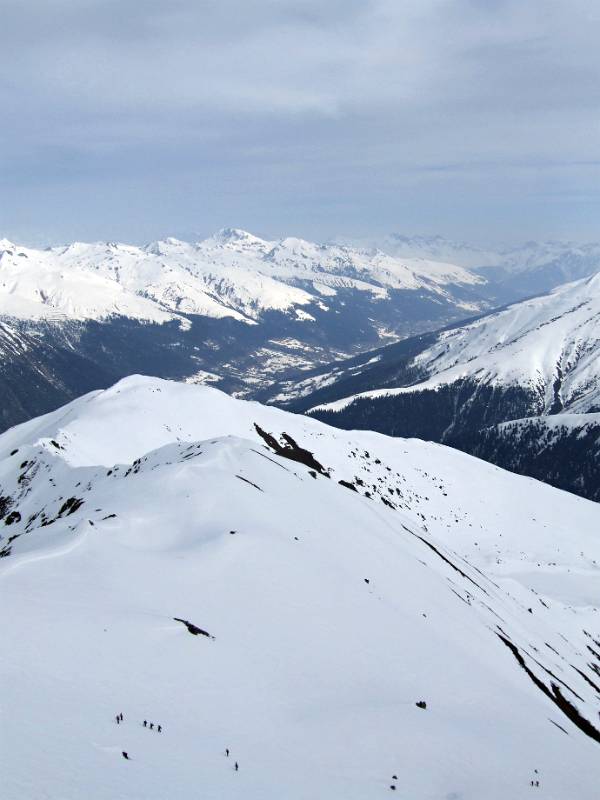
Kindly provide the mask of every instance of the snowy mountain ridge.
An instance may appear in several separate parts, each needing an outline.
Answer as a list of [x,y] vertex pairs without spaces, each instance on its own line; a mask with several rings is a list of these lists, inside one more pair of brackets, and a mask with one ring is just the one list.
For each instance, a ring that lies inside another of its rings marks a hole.
[[594,800],[598,783],[600,638],[597,606],[599,506],[501,470],[440,445],[332,429],[316,421],[225,396],[216,390],[135,376],[44,416],[0,435],[2,635],[0,673],[7,687],[2,706],[9,733],[0,753],[4,798],[15,800],[41,796],[103,800],[108,796],[185,800],[199,790],[209,799],[286,797],[370,800],[394,789],[399,796],[529,800],[535,780],[548,798]]
[[[72,319],[100,319],[117,315],[160,323],[187,313],[219,319],[229,317],[252,325],[266,312],[274,310],[294,314],[300,319],[312,319],[307,306],[314,305],[327,311],[327,297],[335,296],[340,289],[353,289],[384,299],[390,290],[426,290],[436,296],[448,299],[448,285],[479,286],[485,280],[457,266],[418,259],[396,259],[379,252],[372,253],[334,245],[319,245],[290,237],[277,242],[267,241],[237,229],[225,229],[208,239],[194,245],[171,238],[142,247],[116,243],[74,244],[42,250],[21,247],[4,240],[0,244],[0,315],[26,319],[66,317]],[[464,309],[472,310],[478,306],[464,301]]]
[[600,272],[592,277],[560,287],[549,294],[513,305],[502,311],[481,318],[467,325],[442,332],[433,344],[416,355],[410,365],[425,378],[410,386],[369,391],[337,401],[321,408],[339,410],[357,399],[427,391],[466,380],[490,387],[519,385],[533,394],[538,400],[540,414],[563,410],[582,414],[600,408]]

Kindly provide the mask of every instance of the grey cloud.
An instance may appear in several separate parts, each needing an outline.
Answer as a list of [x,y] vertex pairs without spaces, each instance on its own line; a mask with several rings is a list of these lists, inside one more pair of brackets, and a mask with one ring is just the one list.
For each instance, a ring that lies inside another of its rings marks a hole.
[[510,239],[528,223],[533,234],[591,235],[598,203],[600,67],[598,6],[587,0],[535,0],[525,3],[512,0],[196,0],[2,0],[3,47],[0,53],[0,175],[5,203],[0,209],[0,232],[54,230],[59,237],[76,228],[82,236],[137,238],[195,228],[207,233],[213,224],[254,224],[274,234],[292,232],[314,236],[406,226],[467,236],[483,231]]

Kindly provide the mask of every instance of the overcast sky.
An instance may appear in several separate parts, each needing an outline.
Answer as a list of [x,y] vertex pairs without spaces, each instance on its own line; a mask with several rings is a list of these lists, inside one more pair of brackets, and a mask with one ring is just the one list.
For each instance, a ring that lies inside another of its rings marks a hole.
[[186,238],[206,235],[223,226],[242,227],[267,236],[298,235],[313,238],[376,236],[387,232],[436,233],[483,243],[538,238],[600,239],[600,2],[595,0],[0,0],[0,234],[27,243],[55,243],[75,239],[112,239],[140,242],[170,235]]

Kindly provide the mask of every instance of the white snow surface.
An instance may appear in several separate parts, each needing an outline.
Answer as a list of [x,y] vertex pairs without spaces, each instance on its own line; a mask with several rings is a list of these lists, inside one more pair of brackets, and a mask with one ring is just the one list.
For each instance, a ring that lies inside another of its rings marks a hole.
[[481,318],[470,324],[447,331],[430,347],[418,354],[410,363],[430,376],[426,380],[409,387],[367,391],[316,408],[340,411],[358,398],[387,396],[432,389],[466,379],[485,385],[501,386],[518,385],[530,390],[538,396],[542,413],[549,411],[555,403],[555,390],[564,409],[573,413],[584,413],[600,404],[600,273],[587,278],[561,286],[549,294],[515,304],[501,311]]
[[[600,776],[600,744],[580,730],[534,682],[499,635],[514,647],[529,671],[550,694],[553,684],[595,731],[598,727],[600,506],[436,444],[333,429],[316,421],[229,397],[214,389],[135,376],[0,435],[0,486],[13,503],[2,524],[0,673],[2,682],[0,767],[4,800],[186,800],[190,798],[264,800],[368,800],[391,794],[403,798],[496,800],[542,798],[596,800]],[[315,456],[314,468],[279,455],[284,433]],[[192,635],[176,617],[188,621],[213,636]],[[268,446],[254,424],[274,436],[278,446]],[[162,733],[142,727],[144,719],[163,725]]]
[[170,238],[142,247],[112,243],[78,243],[41,250],[18,246],[4,239],[0,241],[0,315],[26,319],[54,318],[99,319],[119,315],[161,323],[182,314],[197,314],[216,318],[230,317],[252,324],[267,310],[292,311],[301,319],[311,319],[301,307],[313,303],[327,311],[326,300],[340,289],[351,288],[370,293],[376,298],[385,298],[389,289],[426,289],[441,297],[446,297],[448,284],[474,285],[485,281],[461,267],[420,259],[397,259],[378,251],[370,252],[334,245],[320,245],[294,238],[268,242],[239,229],[226,229],[196,245]]

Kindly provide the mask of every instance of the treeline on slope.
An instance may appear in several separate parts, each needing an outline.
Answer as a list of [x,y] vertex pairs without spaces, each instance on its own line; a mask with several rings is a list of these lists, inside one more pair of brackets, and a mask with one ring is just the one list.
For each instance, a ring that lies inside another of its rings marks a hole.
[[516,419],[539,414],[542,410],[541,400],[536,394],[520,386],[500,387],[479,384],[468,379],[426,390],[413,391],[376,397],[359,397],[340,411],[314,410],[311,415],[329,424],[346,429],[368,429],[393,436],[420,438],[455,445],[473,431],[512,419]]
[[484,429],[464,438],[461,448],[472,454],[513,472],[541,480],[561,489],[571,492],[600,503],[600,424],[589,424],[575,427],[559,426],[550,428],[542,418],[522,421]]
[[[542,413],[542,400],[535,393],[518,386],[496,387],[463,380],[448,386],[441,386],[435,389],[370,398],[359,398],[340,411],[316,410],[311,415],[329,424],[345,429],[368,429],[392,436],[420,438],[449,445],[519,474],[530,476],[592,500],[600,500],[600,426],[583,425],[574,429],[563,426],[551,428],[541,419],[523,420]],[[508,420],[520,420],[514,426],[500,425]]]

